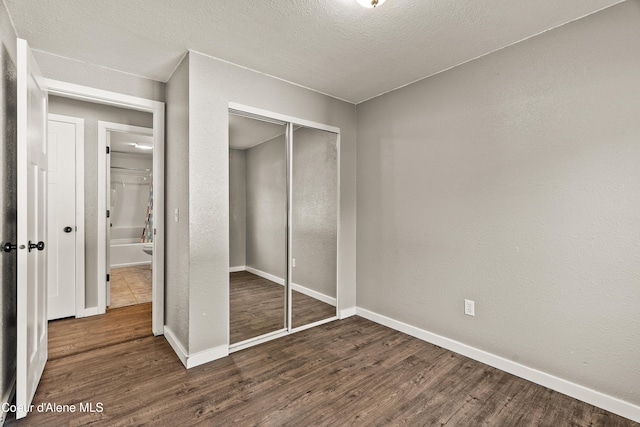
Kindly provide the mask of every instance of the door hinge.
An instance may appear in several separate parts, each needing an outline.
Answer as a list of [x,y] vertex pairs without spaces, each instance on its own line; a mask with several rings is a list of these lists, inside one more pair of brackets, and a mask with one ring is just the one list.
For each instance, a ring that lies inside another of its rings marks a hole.
[[110,210],[107,210],[106,213],[106,217],[109,218],[110,216]]
[[107,274],[106,277],[106,281],[109,282],[110,280],[110,274]]
[[106,148],[106,153],[109,154],[110,154],[110,148],[108,145]]

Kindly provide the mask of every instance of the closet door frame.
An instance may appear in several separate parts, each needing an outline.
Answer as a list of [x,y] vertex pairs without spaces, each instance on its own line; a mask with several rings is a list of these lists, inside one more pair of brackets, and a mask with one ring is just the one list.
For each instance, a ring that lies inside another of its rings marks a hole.
[[[286,233],[286,251],[287,257],[286,262],[285,293],[286,291],[285,329],[272,332],[241,342],[230,344],[229,353],[234,352],[290,334],[317,326],[339,319],[340,295],[339,275],[340,267],[340,244],[341,239],[340,208],[340,129],[336,127],[249,106],[229,101],[228,108],[229,113],[255,119],[267,119],[286,123],[286,190],[287,194],[286,201],[287,222]],[[336,279],[336,310],[334,316],[294,328],[292,326],[292,288],[291,284],[292,270],[292,255],[291,251],[292,243],[292,205],[293,187],[292,183],[293,157],[293,133],[294,125],[333,133],[336,135],[337,165],[336,195],[337,223],[336,254],[337,258]]]

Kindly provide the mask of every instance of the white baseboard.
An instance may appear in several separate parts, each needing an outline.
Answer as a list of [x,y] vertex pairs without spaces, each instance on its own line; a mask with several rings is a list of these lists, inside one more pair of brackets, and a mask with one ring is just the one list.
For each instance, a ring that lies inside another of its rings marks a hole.
[[[2,400],[0,404],[1,404],[3,408],[11,404],[14,396],[16,383],[15,375],[11,381],[10,380],[9,386],[2,396]],[[0,426],[4,426],[7,414],[5,411],[0,409]]]
[[265,272],[254,268],[249,266],[246,266],[246,271],[266,279],[284,286],[284,279],[280,278],[276,276]]
[[164,336],[173,349],[176,354],[179,358],[183,365],[187,368],[188,353],[170,328],[166,325],[164,325]]
[[283,337],[289,334],[286,328],[283,329],[264,334],[258,337],[251,338],[240,342],[234,343],[229,345],[229,353],[231,353],[245,349],[251,347],[255,345],[262,344],[275,339]]
[[352,307],[348,308],[339,310],[339,318],[342,319],[343,319],[356,315],[356,307]]
[[229,267],[229,271],[230,273],[237,272],[245,271],[246,270],[246,266],[237,266],[233,267]]
[[[305,287],[301,285],[293,283],[292,285],[292,289],[299,292],[311,297],[336,307],[336,298],[329,296]],[[254,268],[246,265],[245,270],[251,273],[266,279],[284,286],[285,284],[285,280],[276,276]]]
[[140,261],[138,262],[124,263],[114,264],[110,265],[110,268],[118,268],[135,266],[144,265],[150,265],[153,263],[150,261]]
[[331,297],[298,284],[292,283],[292,289],[308,296],[317,300],[319,300],[327,304],[331,305],[335,307],[337,302],[336,303],[336,298]]
[[598,407],[619,415],[640,423],[640,407],[630,403],[541,371],[523,365],[465,344],[387,317],[365,309],[357,307],[356,314],[364,318],[449,350],[543,386]]
[[188,369],[225,357],[229,354],[229,349],[227,345],[219,346],[196,353],[192,355],[189,355],[182,344],[177,338],[171,329],[166,324],[164,327],[164,335],[167,340],[182,363]]
[[229,355],[229,349],[228,345],[222,345],[201,351],[187,357],[187,361],[186,365],[187,369],[189,369],[209,362],[225,357]]

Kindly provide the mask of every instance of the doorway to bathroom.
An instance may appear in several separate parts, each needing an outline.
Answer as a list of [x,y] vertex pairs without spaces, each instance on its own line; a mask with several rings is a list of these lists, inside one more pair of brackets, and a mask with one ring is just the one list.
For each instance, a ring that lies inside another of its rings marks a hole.
[[109,309],[113,309],[132,305],[152,302],[153,260],[153,130],[150,128],[99,121],[98,126],[99,131],[109,148],[107,157],[108,191],[106,192],[108,209],[110,213],[107,231],[107,269],[106,304]]
[[[84,219],[79,219],[69,234],[64,236],[72,236],[75,230],[84,231],[85,269],[83,277],[85,294],[74,317],[82,317],[103,314],[111,308],[144,302],[150,303],[153,335],[163,335],[164,314],[164,103],[145,99],[47,79],[50,112],[84,118],[84,157],[78,161],[84,164]],[[112,281],[119,282],[113,287],[128,288],[129,296],[112,299]],[[119,247],[112,252],[112,244]],[[83,191],[76,187],[76,193]]]

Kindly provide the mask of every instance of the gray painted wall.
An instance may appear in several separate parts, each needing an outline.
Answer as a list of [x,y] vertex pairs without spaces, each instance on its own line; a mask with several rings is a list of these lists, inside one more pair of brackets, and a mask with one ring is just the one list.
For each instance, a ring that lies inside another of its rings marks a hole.
[[[17,95],[16,80],[16,36],[3,1],[0,5],[0,63],[1,67],[0,92],[0,230],[0,242],[17,243],[16,156],[17,139],[16,128],[16,99]],[[15,251],[8,253],[0,252],[0,274],[2,278],[2,287],[0,291],[0,404],[5,403],[12,386],[16,371],[16,334],[17,256]]]
[[[357,109],[357,213],[357,248],[358,306],[461,342],[638,405],[640,401],[640,315],[639,256],[640,228],[640,121],[637,116],[640,109],[640,1],[626,2],[359,105]],[[476,300],[476,317],[463,315],[463,298]]]
[[[178,67],[167,84],[165,166],[165,207],[166,211],[165,236],[165,323],[188,352],[189,332],[189,260],[190,256],[189,237],[189,144],[189,61],[185,58]],[[175,209],[179,209],[179,221],[175,222]]]
[[283,135],[245,150],[246,156],[246,265],[257,269],[283,279],[286,275],[286,199],[286,145],[285,136]]
[[102,105],[49,95],[49,113],[66,115],[85,119],[84,129],[85,147],[85,260],[85,307],[96,307],[98,302],[97,265],[98,215],[97,211],[98,201],[98,176],[97,172],[98,152],[97,148],[98,140],[98,120],[138,126],[152,127],[152,114],[143,112]]
[[[228,343],[229,198],[228,102],[231,101],[338,127],[342,133],[341,158],[342,187],[341,192],[341,214],[342,238],[340,242],[341,265],[339,273],[342,288],[341,309],[355,307],[355,106],[297,86],[190,51],[186,59],[188,63],[188,83],[184,84],[184,77],[175,74],[170,80],[168,86],[182,82],[181,89],[172,94],[168,89],[168,132],[173,132],[172,127],[181,125],[169,115],[173,102],[180,104],[187,98],[189,117],[188,142],[168,141],[168,145],[177,144],[183,150],[188,149],[188,168],[178,170],[172,167],[168,173],[173,185],[188,186],[189,224],[189,259],[180,261],[168,241],[167,247],[167,263],[180,263],[180,269],[188,270],[188,304],[181,303],[171,307],[167,304],[167,319],[187,312],[189,317],[187,327],[189,338],[180,342],[190,354],[217,347],[224,348]],[[181,200],[167,201],[167,210],[171,213]],[[171,287],[181,287],[181,283],[171,283],[167,276],[167,293]]]
[[34,56],[44,77],[52,79],[96,88],[163,102],[165,101],[165,84],[160,82],[83,62],[40,51],[34,50]]
[[229,202],[230,217],[229,222],[230,231],[229,266],[232,267],[246,266],[246,180],[245,176],[246,172],[246,155],[244,150],[233,149],[229,149],[229,171],[230,175]]

